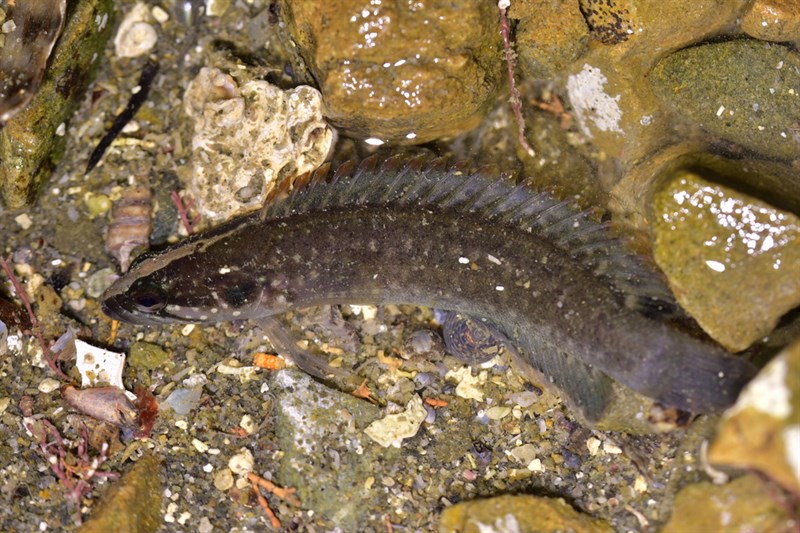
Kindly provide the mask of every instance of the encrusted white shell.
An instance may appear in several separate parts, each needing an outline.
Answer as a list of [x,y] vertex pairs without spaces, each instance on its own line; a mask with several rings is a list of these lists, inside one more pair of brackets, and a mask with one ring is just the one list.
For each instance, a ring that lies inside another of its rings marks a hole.
[[126,14],[118,29],[114,42],[117,57],[133,58],[145,54],[151,50],[156,44],[158,37],[156,30],[150,23],[150,10],[146,4],[140,2],[135,5],[131,11]]
[[122,374],[124,369],[126,357],[124,353],[116,353],[93,346],[76,338],[75,342],[76,352],[76,366],[81,376],[82,381],[81,388],[92,387],[104,384],[123,389]]
[[184,99],[184,110],[194,121],[194,136],[192,140],[193,183],[190,188],[204,219],[221,220],[259,207],[275,183],[315,169],[325,161],[333,141],[333,131],[322,118],[320,93],[314,88],[303,86],[285,91],[265,81],[250,81],[239,87],[233,77],[215,68],[203,68],[187,89]]

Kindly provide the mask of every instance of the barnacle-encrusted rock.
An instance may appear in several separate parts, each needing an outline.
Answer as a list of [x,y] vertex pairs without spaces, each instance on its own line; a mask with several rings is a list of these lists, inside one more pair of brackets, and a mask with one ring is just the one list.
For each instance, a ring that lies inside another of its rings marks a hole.
[[146,4],[139,2],[126,14],[119,27],[114,41],[116,54],[119,57],[129,58],[136,57],[147,53],[155,46],[158,37],[155,29],[150,23],[150,9]]
[[203,68],[187,89],[184,99],[184,110],[194,121],[194,136],[192,140],[193,179],[191,189],[203,217],[220,220],[260,206],[271,188],[278,182],[315,169],[324,161],[332,144],[333,132],[322,118],[320,93],[312,88],[304,85],[285,92],[265,81],[248,81],[240,87],[233,77],[217,69]]
[[326,107],[326,115],[332,123],[354,137],[416,144],[442,137],[452,136],[475,126],[494,102],[496,91],[504,73],[503,69],[497,7],[494,3],[477,0],[456,3],[440,0],[424,3],[405,3],[337,0],[329,2],[303,1],[284,2],[288,26],[304,58],[320,85]]
[[732,351],[741,351],[768,333],[784,313],[800,304],[800,218],[734,189],[708,181],[691,170],[677,170],[671,175],[663,188],[654,195],[652,207],[652,222],[655,259],[667,276],[677,299],[710,336]]
[[571,531],[577,533],[609,533],[613,530],[607,522],[578,512],[562,499],[523,495],[518,496],[505,495],[496,497],[463,502],[445,509],[440,520],[438,529],[440,533],[481,533],[489,531],[507,531],[553,533],[564,531]]
[[39,90],[27,107],[7,123],[0,133],[0,191],[7,206],[17,208],[34,201],[38,188],[47,178],[62,154],[66,138],[63,133],[70,116],[79,104],[100,60],[104,46],[111,34],[113,9],[113,2],[109,0],[86,0],[76,3],[74,9],[69,12],[65,27],[51,55],[48,68]]
[[755,38],[768,41],[782,42],[787,41],[800,41],[800,0],[755,0],[747,9],[741,19],[741,30]]
[[784,46],[752,40],[738,40],[693,47],[676,52],[662,60],[650,73],[649,79],[655,92],[666,105],[673,109],[678,117],[684,117],[707,131],[766,156],[789,159],[800,157],[800,54]]
[[712,463],[759,470],[789,490],[800,495],[800,340],[797,340],[768,364],[744,389],[736,404],[726,412],[720,425],[718,433],[709,450],[709,459]]

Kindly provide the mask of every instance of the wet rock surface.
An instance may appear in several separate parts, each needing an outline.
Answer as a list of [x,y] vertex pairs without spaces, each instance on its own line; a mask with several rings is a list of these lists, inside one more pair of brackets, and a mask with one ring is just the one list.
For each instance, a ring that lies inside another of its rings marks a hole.
[[791,213],[783,211],[751,196],[707,180],[689,170],[676,172],[653,198],[652,217],[655,260],[667,276],[675,296],[710,336],[732,351],[741,351],[770,332],[782,314],[800,304],[800,219]]
[[326,117],[341,130],[357,137],[415,144],[452,136],[475,127],[494,102],[503,73],[500,57],[500,41],[498,20],[495,7],[484,2],[472,1],[454,5],[447,2],[435,2],[404,7],[387,3],[335,1],[321,5],[317,2],[287,2],[283,4],[290,30],[315,78],[319,83],[326,109]]

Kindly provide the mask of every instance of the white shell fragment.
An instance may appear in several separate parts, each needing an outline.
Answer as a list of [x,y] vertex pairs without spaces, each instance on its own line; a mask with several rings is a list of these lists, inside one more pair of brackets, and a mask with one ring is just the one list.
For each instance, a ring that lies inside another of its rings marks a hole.
[[131,58],[140,56],[149,52],[155,45],[158,38],[156,30],[150,23],[150,10],[146,4],[140,2],[135,5],[132,10],[127,13],[120,25],[114,40],[116,55],[122,58]]
[[233,77],[215,68],[203,68],[187,89],[184,98],[184,110],[194,121],[194,136],[192,140],[193,179],[191,189],[199,210],[205,219],[222,220],[261,206],[268,192],[284,178],[291,178],[313,170],[323,163],[332,145],[333,131],[322,118],[322,101],[320,93],[314,88],[302,86],[286,91],[260,80],[246,82],[241,87]]
[[404,413],[391,414],[373,422],[364,430],[369,437],[383,447],[393,446],[399,449],[403,439],[413,437],[418,431],[422,423],[427,418],[427,412],[420,397],[415,395],[407,404]]
[[82,381],[81,386],[82,388],[99,386],[105,384],[125,390],[122,381],[122,375],[126,358],[125,354],[108,351],[91,345],[76,338],[75,342],[76,352],[76,366],[81,376]]

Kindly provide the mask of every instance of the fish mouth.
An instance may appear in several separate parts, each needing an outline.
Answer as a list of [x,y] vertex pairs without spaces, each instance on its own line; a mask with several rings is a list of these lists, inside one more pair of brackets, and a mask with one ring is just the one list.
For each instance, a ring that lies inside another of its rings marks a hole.
[[111,319],[123,322],[141,325],[156,325],[166,323],[165,319],[156,315],[146,314],[132,310],[126,307],[117,295],[113,295],[104,298],[101,305],[102,311]]

